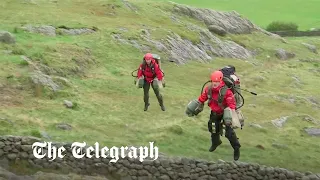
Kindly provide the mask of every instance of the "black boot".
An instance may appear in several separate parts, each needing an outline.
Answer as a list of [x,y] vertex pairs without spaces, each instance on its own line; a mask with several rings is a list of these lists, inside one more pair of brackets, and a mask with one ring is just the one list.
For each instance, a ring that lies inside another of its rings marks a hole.
[[150,104],[148,103],[146,103],[144,109],[144,111],[147,111]]
[[143,88],[144,90],[144,102],[145,104],[144,111],[147,111],[148,110],[148,106],[150,106],[149,99],[149,94],[150,84],[145,81],[144,84]]
[[235,147],[234,150],[234,160],[237,161],[239,159],[240,155],[240,148],[239,147]]
[[218,144],[214,145],[211,146],[209,150],[209,152],[211,152],[215,151],[217,147],[221,144],[222,144],[222,143],[221,139]]
[[221,144],[222,144],[222,140],[221,142],[219,134],[215,133],[213,133],[212,132],[211,137],[212,144],[209,150],[209,152],[211,152],[215,151],[217,147]]
[[163,104],[160,105],[162,111],[165,111],[165,108]]
[[241,146],[239,141],[236,135],[236,134],[232,128],[228,126],[227,128],[226,126],[226,135],[225,135],[228,139],[230,142],[230,143],[234,150],[234,160],[237,161],[239,159],[240,155],[240,148]]

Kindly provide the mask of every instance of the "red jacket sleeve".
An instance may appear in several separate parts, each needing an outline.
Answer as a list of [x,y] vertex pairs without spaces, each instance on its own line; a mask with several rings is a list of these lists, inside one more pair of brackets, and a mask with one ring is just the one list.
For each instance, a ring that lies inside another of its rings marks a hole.
[[234,95],[230,89],[229,88],[226,92],[225,98],[224,99],[227,106],[228,107],[231,109],[235,109],[236,107],[236,103]]
[[163,77],[163,75],[160,69],[158,64],[155,63],[154,67],[156,68],[154,69],[156,74],[159,81],[162,81]]
[[202,103],[203,103],[208,100],[208,95],[207,97],[208,89],[208,85],[204,90],[204,92],[199,96],[198,101]]
[[139,78],[143,75],[142,70],[142,65],[141,63],[138,69],[137,74],[138,78]]

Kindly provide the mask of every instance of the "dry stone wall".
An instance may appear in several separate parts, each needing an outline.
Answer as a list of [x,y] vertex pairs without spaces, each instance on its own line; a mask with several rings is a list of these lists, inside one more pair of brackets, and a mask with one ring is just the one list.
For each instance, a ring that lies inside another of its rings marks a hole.
[[[216,180],[270,180],[274,179],[303,180],[315,180],[320,179],[320,174],[314,174],[310,172],[304,173],[278,168],[269,167],[257,164],[252,164],[240,162],[226,162],[222,161],[214,162],[209,162],[201,160],[182,158],[170,158],[160,154],[156,160],[150,158],[140,162],[139,157],[133,158],[121,158],[116,162],[111,162],[113,158],[109,156],[105,157],[95,158],[94,153],[92,158],[85,158],[76,159],[70,148],[72,143],[52,143],[56,147],[65,147],[67,154],[62,158],[57,158],[53,160],[47,157],[38,160],[33,154],[32,144],[35,142],[44,142],[43,140],[32,137],[4,136],[0,136],[0,159],[5,158],[12,162],[18,163],[25,159],[30,165],[30,167],[39,168],[40,171],[44,169],[55,169],[64,172],[72,172],[80,174],[93,175],[103,175],[114,178],[111,179],[130,180],[151,180],[153,179],[168,180],[172,179],[177,180],[181,179],[188,180],[197,180],[201,179]],[[48,152],[46,149],[44,152]]]
[[316,30],[318,31],[272,31],[271,33],[277,34],[283,37],[294,37],[309,36],[320,36],[320,30]]

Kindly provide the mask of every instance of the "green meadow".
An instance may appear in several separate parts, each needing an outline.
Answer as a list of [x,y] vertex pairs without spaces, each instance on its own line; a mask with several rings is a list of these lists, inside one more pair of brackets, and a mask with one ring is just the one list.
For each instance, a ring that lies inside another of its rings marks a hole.
[[[241,109],[246,119],[244,129],[236,131],[242,146],[240,161],[258,163],[286,168],[292,170],[318,172],[320,159],[319,137],[311,137],[302,128],[318,126],[302,119],[306,114],[320,121],[320,105],[306,100],[311,97],[320,103],[319,76],[320,57],[303,46],[302,42],[311,43],[320,48],[320,37],[298,38],[286,38],[287,44],[260,33],[244,35],[229,35],[225,37],[241,43],[250,49],[260,49],[261,53],[254,58],[246,60],[223,58],[216,58],[208,63],[201,63],[196,60],[184,65],[175,65],[153,47],[153,52],[162,55],[162,68],[165,73],[166,87],[161,90],[166,108],[166,112],[162,111],[151,88],[150,91],[150,107],[147,112],[143,112],[143,90],[135,87],[131,73],[138,68],[143,56],[142,52],[128,44],[122,44],[113,39],[110,35],[120,32],[119,28],[127,28],[127,32],[121,32],[123,37],[143,43],[139,36],[145,25],[156,30],[150,34],[156,39],[166,38],[167,29],[194,41],[198,39],[197,35],[171,21],[169,16],[161,11],[171,11],[173,5],[167,2],[143,1],[128,1],[139,8],[139,13],[128,10],[120,0],[105,0],[79,1],[67,0],[55,2],[36,0],[37,5],[16,0],[2,0],[0,4],[0,29],[11,32],[16,38],[16,44],[0,44],[1,57],[0,62],[0,108],[0,135],[27,135],[41,137],[44,132],[49,135],[52,141],[99,143],[107,146],[146,145],[153,141],[160,151],[170,156],[183,156],[215,161],[222,159],[226,161],[233,161],[233,151],[227,139],[221,136],[223,143],[214,153],[209,153],[210,135],[206,128],[210,111],[208,107],[197,117],[187,117],[185,113],[186,105],[199,96],[202,85],[208,80],[211,69],[217,69],[229,64],[236,66],[243,88],[256,92],[257,97],[243,91],[245,103]],[[207,7],[217,10],[235,10],[262,27],[274,20],[280,20],[296,22],[300,29],[308,29],[320,25],[317,1],[254,1],[250,0],[232,1],[199,1],[176,0],[176,2],[199,7]],[[69,83],[56,93],[47,88],[43,89],[40,96],[35,96],[35,90],[29,78],[33,68],[22,59],[22,55],[31,59],[34,64],[45,65],[53,70],[53,75],[66,78]],[[53,37],[23,31],[19,27],[26,24],[77,27],[98,27],[98,31],[92,34],[74,36],[60,35]],[[286,61],[277,59],[273,50],[280,47],[297,54],[294,58]],[[290,116],[283,128],[276,128],[270,121],[285,116]],[[55,127],[59,123],[68,123],[73,129],[67,132]],[[66,108],[63,104],[64,99],[74,102],[75,108]],[[201,22],[184,18],[180,19],[204,26]],[[251,127],[250,123],[262,125],[262,129]],[[284,145],[288,148],[275,148],[273,143]],[[105,11],[114,15],[105,15]],[[294,104],[288,99],[295,99]],[[263,145],[264,149],[256,148]],[[298,77],[299,82],[292,77]]]

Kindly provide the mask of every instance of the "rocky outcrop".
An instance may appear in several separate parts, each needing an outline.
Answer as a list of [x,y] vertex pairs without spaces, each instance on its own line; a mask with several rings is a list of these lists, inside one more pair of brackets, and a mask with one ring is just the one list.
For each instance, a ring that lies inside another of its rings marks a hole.
[[209,56],[205,50],[195,45],[189,40],[187,39],[183,39],[177,34],[173,33],[172,35],[167,37],[166,42],[159,42],[156,44],[162,44],[162,49],[163,51],[168,53],[170,57],[170,59],[180,64],[186,63],[186,61],[191,60],[200,60],[207,61],[213,58]]
[[203,22],[206,24],[209,29],[217,34],[216,32],[221,32],[221,36],[225,34],[225,32],[233,34],[249,34],[255,31],[259,31],[270,36],[274,38],[280,39],[282,42],[286,43],[285,39],[284,39],[278,35],[269,32],[259,27],[246,18],[245,18],[235,11],[228,12],[224,11],[218,11],[206,8],[197,8],[185,5],[173,3],[174,5],[173,12],[178,15],[182,14]]
[[[207,62],[214,59],[214,57],[221,57],[243,59],[247,59],[253,56],[252,52],[232,41],[226,40],[222,40],[214,35],[207,29],[190,25],[189,26],[189,30],[197,32],[200,40],[199,42],[192,42],[191,40],[183,38],[178,34],[174,32],[168,32],[167,38],[160,40],[156,40],[152,37],[148,31],[144,30],[140,35],[141,39],[151,44],[155,48],[163,54],[168,56],[169,61],[178,63],[179,64],[184,64],[192,60],[196,60],[204,62]],[[112,37],[119,42],[125,44],[129,44],[139,49],[143,52],[147,52],[151,48],[144,45],[139,45],[136,41],[124,39],[120,34],[112,34]]]
[[[289,119],[296,118],[302,121],[305,121],[310,123],[311,124],[316,125],[320,125],[320,121],[318,120],[317,120],[309,115],[299,114],[294,114],[296,115],[284,116],[270,121],[275,127],[279,128],[283,128],[285,124]],[[309,132],[316,132],[318,131],[313,128],[311,128],[310,131],[306,130],[306,132],[310,134]]]
[[60,86],[53,81],[51,77],[45,74],[40,71],[35,71],[31,73],[31,77],[30,75],[32,81],[35,86],[44,86],[48,87],[54,92],[58,91],[59,89],[60,91]]
[[[30,166],[39,170],[49,169],[69,173],[73,172],[79,175],[99,175],[121,180],[156,179],[166,180],[187,179],[191,180],[206,179],[229,179],[238,180],[285,179],[292,180],[309,179],[315,180],[320,179],[320,174],[314,174],[310,172],[304,173],[295,171],[291,171],[281,168],[274,168],[252,163],[236,162],[225,162],[221,160],[217,162],[212,162],[187,158],[177,157],[173,158],[165,156],[160,153],[159,158],[155,159],[146,158],[143,162],[139,161],[140,154],[138,149],[138,154],[137,158],[130,158],[125,155],[123,159],[118,151],[120,159],[115,162],[111,161],[116,159],[117,153],[111,153],[111,147],[105,158],[101,157],[97,158],[95,156],[96,150],[91,153],[92,157],[75,158],[72,153],[71,147],[71,143],[51,143],[57,148],[63,147],[67,150],[63,153],[66,155],[62,158],[57,157],[56,159],[49,158],[47,153],[43,159],[37,159],[33,154],[32,144],[35,142],[44,142],[40,139],[32,137],[6,136],[0,136],[0,157],[1,161],[9,161],[17,163],[24,161],[28,162]],[[46,153],[50,152],[45,147],[42,152]],[[61,178],[63,175],[55,175],[52,177]],[[82,152],[86,152],[86,148],[82,148]],[[41,149],[35,149],[36,152]],[[79,149],[74,152],[80,152]],[[110,157],[109,153],[114,155]]]
[[223,29],[229,33],[236,34],[246,34],[250,33],[256,29],[255,25],[249,21],[249,20],[242,17],[238,13],[234,11],[228,12],[222,12],[209,9],[205,8],[197,8],[189,6],[177,4],[175,4],[174,11],[175,13],[179,13],[196,19],[200,21],[203,21],[207,26],[211,26],[212,25],[217,26]]
[[122,2],[127,8],[136,13],[138,12],[138,8],[137,7],[126,0],[121,0]]
[[48,25],[34,26],[30,25],[26,25],[26,26],[21,27],[21,29],[31,33],[44,34],[42,35],[52,36],[56,36],[56,31],[55,33],[56,28],[52,26]]
[[[41,60],[36,57],[33,58],[25,56],[20,56],[23,61],[24,61],[24,65],[28,65],[29,69],[29,73],[30,81],[35,91],[36,96],[42,96],[43,89],[47,89],[55,94],[59,92],[65,87],[73,87],[73,84],[65,77],[69,75],[75,75],[84,76],[87,70],[92,64],[96,63],[94,57],[92,57],[90,49],[84,48],[80,48],[76,46],[64,46],[60,48],[55,50],[59,52],[68,53],[69,57],[64,57],[63,60],[69,61],[70,65],[63,67],[58,67],[54,65],[48,66],[42,63]],[[66,76],[62,78],[61,76]]]
[[253,53],[242,46],[238,44],[233,41],[227,40],[222,40],[210,33],[209,30],[205,29],[199,29],[200,33],[200,44],[198,44],[199,47],[210,54],[214,56],[221,57],[229,58],[242,59],[248,59],[252,57]]
[[[134,37],[138,40],[127,39],[122,36],[123,29],[119,29],[119,33],[112,33],[112,37],[120,43],[131,45],[144,53],[152,51],[155,48],[162,55],[171,62],[175,62],[179,64],[184,64],[192,60],[207,62],[212,60],[216,57],[230,58],[246,60],[251,58],[257,54],[254,49],[253,51],[246,49],[245,45],[233,41],[219,36],[225,36],[229,33],[234,34],[249,34],[255,31],[259,31],[273,38],[279,38],[283,42],[287,42],[282,38],[275,34],[270,33],[251,23],[248,19],[244,18],[235,11],[229,12],[222,12],[209,9],[191,7],[174,3],[173,10],[173,14],[171,11],[159,10],[165,15],[171,18],[172,22],[194,34],[194,36],[186,36],[177,31],[173,32],[171,29],[159,28],[153,28],[142,25],[147,29],[140,30],[140,37]],[[181,20],[180,16],[188,16],[197,20],[204,22],[207,27],[198,26],[190,22]],[[277,50],[276,56],[281,59],[288,59],[296,56],[295,54],[281,50]],[[151,35],[158,32],[147,32],[150,31],[161,31],[161,34],[167,34],[161,38],[157,39]]]
[[312,136],[320,136],[320,128],[307,128],[306,127],[305,132]]
[[93,33],[97,30],[93,28],[69,28],[65,26],[56,27],[49,25],[44,25],[34,26],[29,24],[19,28],[21,29],[28,32],[33,33],[41,34],[54,37],[58,34],[59,35],[74,35],[89,34]]
[[91,29],[87,28],[71,29],[66,29],[60,28],[59,30],[58,28],[58,33],[62,35],[74,35],[89,34],[94,33],[95,31]]

